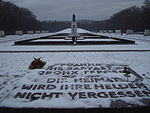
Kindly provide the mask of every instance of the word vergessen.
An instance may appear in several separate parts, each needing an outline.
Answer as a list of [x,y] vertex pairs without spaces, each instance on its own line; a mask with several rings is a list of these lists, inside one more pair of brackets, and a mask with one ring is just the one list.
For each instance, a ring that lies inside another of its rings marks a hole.
[[[150,97],[150,92],[146,86],[142,83],[129,83],[125,84],[87,84],[64,84],[60,85],[48,84],[47,85],[43,84],[29,84],[31,85],[24,84],[21,88],[21,92],[17,92],[15,95],[15,98],[26,99],[32,100],[43,99],[59,98],[63,95],[67,96],[70,98],[75,99],[94,98],[110,98],[135,97]],[[77,92],[77,90],[84,90],[84,92]],[[56,88],[58,92],[53,92],[53,90],[56,91]],[[128,89],[123,91],[122,90],[122,89]],[[72,92],[69,91],[72,90]],[[111,88],[111,92],[110,90]],[[36,90],[36,94],[35,92]]]
[[18,92],[15,96],[15,98],[26,99],[30,100],[31,101],[39,99],[46,99],[59,98],[65,94],[65,95],[67,94],[69,98],[74,99],[81,99],[94,98],[98,99],[99,98],[117,98],[130,97],[134,98],[132,97],[150,97],[150,91],[144,90],[146,91],[141,91],[135,90],[137,91],[122,91],[114,92],[116,91],[100,92],[70,92],[66,93],[62,92],[35,92],[37,93],[29,92]]

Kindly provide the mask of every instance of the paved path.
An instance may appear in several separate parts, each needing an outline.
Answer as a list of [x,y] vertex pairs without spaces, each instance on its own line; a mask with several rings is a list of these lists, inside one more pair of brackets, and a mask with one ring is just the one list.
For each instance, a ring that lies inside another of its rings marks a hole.
[[150,50],[44,50],[46,51],[40,50],[36,50],[38,51],[0,51],[0,53],[36,53],[47,52],[45,53],[54,52],[150,52]]

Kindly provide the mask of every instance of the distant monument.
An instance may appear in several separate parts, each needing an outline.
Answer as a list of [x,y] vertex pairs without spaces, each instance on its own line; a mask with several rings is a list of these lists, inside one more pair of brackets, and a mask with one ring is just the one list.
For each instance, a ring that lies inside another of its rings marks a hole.
[[[90,32],[86,32],[80,31],[80,33],[78,33],[76,18],[75,14],[72,15],[71,29],[70,33],[56,33],[55,35],[43,36],[39,37],[41,38],[36,38],[25,40],[17,41],[16,40],[15,45],[70,45],[68,44],[73,45],[71,44],[76,45],[101,45],[108,44],[106,45],[111,44],[135,44],[135,41],[125,39],[115,38],[111,37],[111,39],[110,41],[110,37],[104,36],[105,35],[100,35]],[[41,31],[42,33],[46,33],[45,31]],[[43,37],[44,39],[48,39],[43,41]],[[105,30],[106,32],[108,31],[106,30]],[[103,32],[104,34],[104,29]],[[112,30],[111,31],[112,33]]]
[[78,37],[80,37],[80,35],[78,35],[77,30],[77,24],[75,14],[73,14],[71,28],[71,34],[68,36],[72,39],[74,46],[76,44],[77,40]]

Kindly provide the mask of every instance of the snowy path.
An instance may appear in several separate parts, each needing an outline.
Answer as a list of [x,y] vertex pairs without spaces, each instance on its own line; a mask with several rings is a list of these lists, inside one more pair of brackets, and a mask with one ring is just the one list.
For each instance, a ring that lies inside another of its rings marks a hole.
[[0,51],[0,53],[52,53],[65,52],[150,52],[150,50],[41,50],[43,51],[39,50],[31,51],[33,50],[29,51]]

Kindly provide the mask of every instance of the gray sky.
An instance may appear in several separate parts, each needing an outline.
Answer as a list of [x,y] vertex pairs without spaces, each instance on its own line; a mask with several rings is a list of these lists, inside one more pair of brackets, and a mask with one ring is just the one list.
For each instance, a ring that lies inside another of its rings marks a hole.
[[74,13],[75,13],[77,17],[78,21],[80,19],[88,19],[101,20],[109,18],[113,14],[121,10],[129,7],[133,5],[140,6],[142,5],[144,0],[4,0],[6,1],[10,1],[21,7],[27,8],[33,12],[37,17],[37,19],[44,20],[71,20],[73,12]]

